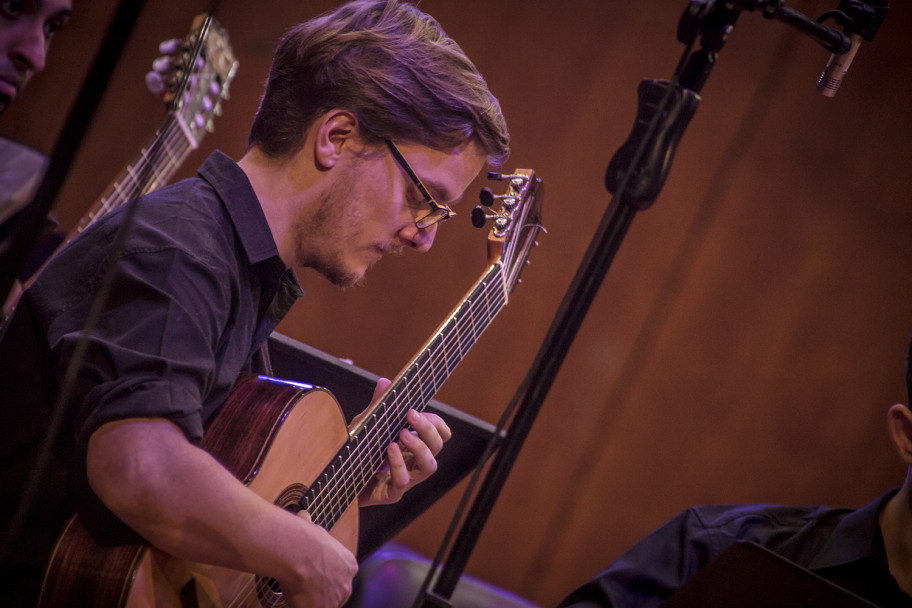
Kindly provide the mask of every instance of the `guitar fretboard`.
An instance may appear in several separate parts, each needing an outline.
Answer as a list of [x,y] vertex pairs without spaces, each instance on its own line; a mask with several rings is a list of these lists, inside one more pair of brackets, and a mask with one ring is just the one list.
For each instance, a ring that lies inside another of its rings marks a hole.
[[502,265],[498,263],[491,266],[462,302],[395,380],[384,396],[346,445],[308,489],[300,501],[301,506],[310,513],[312,520],[327,529],[331,528],[356,498],[383,463],[387,446],[398,438],[399,431],[404,428],[406,415],[410,409],[423,410],[498,313],[506,305],[508,291],[505,286]]

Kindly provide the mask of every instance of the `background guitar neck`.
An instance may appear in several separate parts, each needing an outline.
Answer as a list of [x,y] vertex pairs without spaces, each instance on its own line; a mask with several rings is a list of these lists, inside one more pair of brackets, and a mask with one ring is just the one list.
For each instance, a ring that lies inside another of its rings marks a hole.
[[126,166],[93,206],[82,218],[75,228],[66,238],[67,242],[83,231],[102,216],[130,201],[167,184],[191,152],[198,147],[198,143],[187,135],[186,126],[182,125],[180,116],[169,116],[161,128],[142,149],[130,164]]

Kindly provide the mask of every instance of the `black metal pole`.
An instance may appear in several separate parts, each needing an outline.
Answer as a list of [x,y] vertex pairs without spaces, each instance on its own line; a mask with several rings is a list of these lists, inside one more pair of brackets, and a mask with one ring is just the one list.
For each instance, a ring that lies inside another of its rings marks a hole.
[[[533,364],[506,410],[516,409],[515,416],[454,542],[453,546],[430,591],[426,589],[435,572],[432,568],[415,602],[415,607],[438,608],[450,606],[449,601],[510,471],[574,339],[636,213],[648,208],[657,198],[669,170],[676,146],[701,100],[698,94],[715,64],[717,54],[726,41],[741,10],[719,3],[690,2],[679,26],[679,37],[688,47],[671,81],[645,80],[640,84],[638,116],[629,138],[613,157],[606,172],[605,183],[614,196],[605,213],[563,300]],[[701,38],[701,48],[695,53],[689,52],[698,34]]]

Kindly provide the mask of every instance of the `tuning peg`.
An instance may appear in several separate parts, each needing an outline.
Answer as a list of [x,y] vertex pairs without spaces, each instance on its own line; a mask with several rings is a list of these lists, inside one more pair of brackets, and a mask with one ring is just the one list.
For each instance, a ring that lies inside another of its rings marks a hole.
[[488,220],[497,218],[497,216],[493,214],[487,214],[482,206],[475,206],[471,213],[471,221],[473,226],[477,228],[483,228]]
[[511,180],[516,179],[524,181],[528,180],[528,176],[521,174],[504,174],[496,172],[488,172],[486,177],[490,180],[495,181]]
[[476,206],[471,213],[471,221],[473,226],[477,228],[483,228],[488,220],[493,221],[496,229],[501,231],[506,229],[511,220],[507,217],[497,214],[490,214],[485,212],[484,208],[480,206]]
[[480,192],[479,197],[480,203],[486,207],[492,206],[496,198],[491,189],[487,187],[483,187]]
[[504,205],[510,209],[515,203],[515,197],[511,195],[494,195],[492,189],[485,187],[480,190],[479,199],[482,205],[489,207],[493,205],[495,200],[502,200]]
[[151,71],[146,74],[145,80],[147,88],[153,95],[160,95],[165,92],[166,86],[165,81],[159,73],[154,71]]
[[181,42],[176,39],[171,39],[163,41],[159,45],[159,50],[162,54],[169,55],[173,54],[180,48]]

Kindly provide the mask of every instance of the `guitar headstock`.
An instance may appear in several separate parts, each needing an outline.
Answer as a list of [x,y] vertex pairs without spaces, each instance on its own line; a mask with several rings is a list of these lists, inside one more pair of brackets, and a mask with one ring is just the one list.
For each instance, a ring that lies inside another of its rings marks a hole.
[[[494,195],[490,188],[483,188],[480,195],[481,204],[485,207],[477,206],[472,213],[472,223],[477,227],[482,227],[489,221],[493,223],[488,238],[488,257],[490,262],[503,264],[505,281],[509,292],[514,288],[524,267],[529,263],[528,258],[532,250],[537,244],[536,239],[540,230],[544,230],[541,221],[541,208],[543,203],[544,189],[542,181],[536,177],[534,171],[526,169],[516,169],[513,174],[488,173],[488,179],[508,182],[506,193],[499,195]],[[500,209],[494,209],[494,204],[500,202]]]
[[181,123],[181,129],[195,148],[206,132],[212,131],[213,118],[221,113],[221,100],[228,99],[228,87],[236,72],[238,65],[225,31],[211,15],[202,14],[194,19],[190,33],[182,39],[163,42],[160,49],[165,55],[154,62],[154,71],[147,74],[147,84],[152,92],[161,93],[170,113]]

